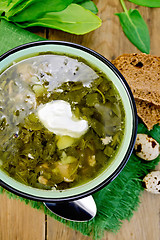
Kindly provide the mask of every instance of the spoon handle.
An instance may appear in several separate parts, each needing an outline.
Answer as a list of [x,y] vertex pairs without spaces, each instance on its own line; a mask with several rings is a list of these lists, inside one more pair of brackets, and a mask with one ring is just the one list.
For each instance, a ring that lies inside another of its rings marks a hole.
[[79,222],[83,222],[92,220],[96,215],[97,210],[95,202],[92,196],[90,196],[77,200],[73,201],[69,201],[57,203],[54,203],[44,202],[44,205],[52,212],[58,216],[59,216],[67,220]]

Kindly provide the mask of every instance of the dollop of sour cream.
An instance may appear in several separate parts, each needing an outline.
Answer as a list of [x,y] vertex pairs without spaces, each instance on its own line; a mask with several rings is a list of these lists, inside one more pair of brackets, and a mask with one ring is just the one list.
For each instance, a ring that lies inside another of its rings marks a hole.
[[66,135],[74,138],[78,138],[80,137],[87,131],[88,127],[88,122],[85,120],[77,119],[72,113],[70,104],[68,102],[61,100],[55,100],[40,106],[38,110],[38,116],[43,125],[50,131],[59,136]]

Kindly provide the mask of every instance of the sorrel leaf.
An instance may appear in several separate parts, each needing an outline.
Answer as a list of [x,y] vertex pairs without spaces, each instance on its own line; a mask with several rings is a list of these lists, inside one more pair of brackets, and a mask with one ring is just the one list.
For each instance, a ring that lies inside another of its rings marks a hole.
[[79,5],[75,4],[71,4],[64,10],[60,12],[52,12],[44,14],[41,18],[36,19],[36,20],[23,23],[15,23],[19,26],[24,28],[36,26],[48,27],[50,28],[59,29],[70,33],[77,34],[84,34],[96,29],[96,28],[100,27],[101,23],[101,19],[97,16],[88,10],[87,10]]
[[85,2],[87,0],[73,0],[73,3],[79,4]]
[[69,5],[72,3],[72,0],[55,0],[57,1],[49,0],[28,0],[30,1],[25,1],[21,4],[18,5],[6,14],[6,15],[9,19],[10,20],[14,22],[18,22],[31,21],[35,20],[40,17],[44,14],[48,12],[58,12],[63,10]]
[[150,50],[150,40],[149,31],[147,26],[145,22],[140,14],[138,10],[129,9],[131,10],[120,13],[115,14],[119,17],[120,23],[122,27],[125,34],[130,41],[141,51],[145,53],[149,54]]
[[[21,0],[17,2],[8,10],[10,11],[6,11],[5,16],[7,16],[9,18],[10,16],[14,16],[16,14],[20,12],[31,5],[32,4],[37,0]],[[39,0],[36,1],[39,2]]]
[[160,7],[160,0],[127,0],[138,5],[149,7]]
[[8,6],[12,1],[13,0],[8,0]]
[[0,3],[0,11],[3,12],[8,10],[9,9],[8,0],[1,0]]
[[90,0],[74,0],[73,3],[76,3],[89,10],[95,14],[99,13],[98,12],[98,10],[94,2]]
[[[74,7],[69,5],[73,2],[73,0],[45,0],[47,1],[41,0],[2,0],[0,3],[0,18],[9,21],[13,22],[23,28],[31,26],[38,26],[49,27],[58,29],[72,33],[79,34],[83,34],[91,31],[97,28],[101,25],[101,21],[95,14],[99,11],[93,1],[89,0],[75,0],[75,2],[79,3],[79,8],[76,3]],[[75,10],[77,12],[71,12]],[[65,7],[67,9],[65,12]]]
[[81,6],[89,10],[95,14],[99,13],[98,12],[98,10],[94,2],[89,0],[90,1],[85,1],[79,4],[81,5]]
[[[0,3],[0,10],[4,12],[8,12],[9,11],[13,8],[17,6],[17,5],[22,3],[23,2],[24,2],[24,0],[14,0],[10,1],[6,0],[1,0]],[[27,1],[25,1],[25,2],[29,2]]]

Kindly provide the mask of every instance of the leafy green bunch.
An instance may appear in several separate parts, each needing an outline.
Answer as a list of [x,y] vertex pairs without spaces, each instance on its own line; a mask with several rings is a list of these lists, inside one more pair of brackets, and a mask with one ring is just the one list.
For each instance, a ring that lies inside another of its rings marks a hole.
[[[122,27],[125,34],[130,41],[142,52],[149,54],[150,50],[150,38],[149,31],[147,25],[141,15],[138,10],[134,9],[131,9],[128,11],[124,2],[124,0],[120,0],[122,6],[124,10],[124,12],[115,14],[119,17],[120,23]],[[160,0],[127,0],[138,5],[154,8],[155,7],[160,7]]]
[[38,26],[47,27],[62,30],[74,34],[78,34],[78,35],[87,33],[98,28],[101,24],[101,19],[96,15],[98,11],[96,6],[93,1],[89,0],[0,0],[0,18],[3,18],[8,21],[14,22],[18,26],[25,28],[29,27]]
[[[57,29],[74,34],[80,35],[85,34],[96,29],[101,26],[101,19],[97,16],[98,10],[95,4],[92,0],[0,0],[0,18],[3,18],[8,21],[13,22],[18,26],[22,28],[32,27],[37,26],[47,27]],[[119,17],[120,23],[124,32],[127,37],[140,51],[148,54],[150,51],[150,38],[149,31],[147,25],[142,17],[140,13],[137,9],[131,9],[127,10],[124,0],[119,0],[123,8],[124,12],[115,14]],[[155,7],[160,7],[160,0],[127,0],[138,5],[154,8]]]

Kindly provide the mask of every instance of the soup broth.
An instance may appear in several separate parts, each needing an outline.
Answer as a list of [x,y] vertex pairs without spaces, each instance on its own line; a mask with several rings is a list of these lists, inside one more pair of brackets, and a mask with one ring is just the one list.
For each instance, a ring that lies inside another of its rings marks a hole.
[[93,179],[106,169],[115,157],[124,135],[125,117],[125,113],[122,101],[118,92],[111,80],[108,79],[104,73],[86,63],[83,59],[49,53],[27,58],[16,63],[11,66],[0,75],[0,168],[10,176],[20,182],[33,187],[50,190],[52,189],[63,190],[83,184]]

